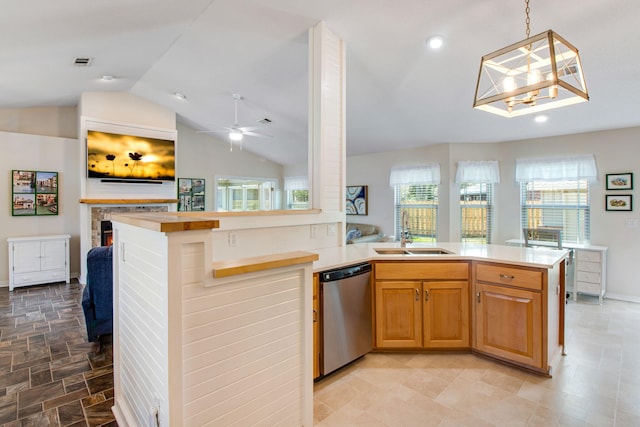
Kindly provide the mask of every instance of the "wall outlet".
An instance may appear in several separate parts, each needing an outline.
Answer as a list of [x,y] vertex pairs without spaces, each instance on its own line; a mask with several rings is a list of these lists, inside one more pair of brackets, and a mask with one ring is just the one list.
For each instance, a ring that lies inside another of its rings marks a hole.
[[230,232],[228,236],[228,242],[229,246],[237,246],[237,234],[233,232]]
[[330,237],[335,236],[336,234],[336,228],[337,228],[336,224],[328,224],[327,227],[327,236]]
[[318,234],[318,225],[314,224],[310,226],[310,237],[312,238],[316,238]]

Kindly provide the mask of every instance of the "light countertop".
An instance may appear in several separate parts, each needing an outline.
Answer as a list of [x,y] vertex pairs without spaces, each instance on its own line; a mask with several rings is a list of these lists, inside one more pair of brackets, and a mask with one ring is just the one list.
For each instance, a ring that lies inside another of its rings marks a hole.
[[552,268],[568,255],[568,251],[564,250],[539,248],[529,248],[499,245],[493,245],[470,243],[448,242],[407,244],[407,249],[414,248],[440,248],[453,253],[449,254],[413,254],[409,255],[395,254],[378,254],[374,248],[400,248],[400,242],[376,242],[355,244],[308,251],[319,254],[319,259],[313,263],[314,272],[338,268],[362,262],[378,260],[393,261],[407,260],[405,261],[466,260],[502,262],[521,266],[543,268]]

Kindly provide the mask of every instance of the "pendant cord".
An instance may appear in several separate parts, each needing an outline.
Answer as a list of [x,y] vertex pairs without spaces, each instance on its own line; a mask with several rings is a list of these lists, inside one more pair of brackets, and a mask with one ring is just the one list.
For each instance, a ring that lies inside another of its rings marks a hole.
[[529,38],[530,36],[530,19],[529,12],[530,14],[529,0],[525,0],[526,10],[525,8],[526,16],[526,38]]

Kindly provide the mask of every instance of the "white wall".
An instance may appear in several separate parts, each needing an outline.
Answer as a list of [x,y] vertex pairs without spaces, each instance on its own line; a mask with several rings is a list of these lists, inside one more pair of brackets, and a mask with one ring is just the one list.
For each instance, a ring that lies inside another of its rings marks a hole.
[[[457,203],[457,186],[454,182],[457,160],[499,160],[502,183],[495,185],[495,230],[493,242],[499,244],[509,239],[521,238],[519,200],[519,188],[514,179],[515,159],[520,158],[594,153],[598,169],[598,183],[591,187],[591,244],[609,246],[608,261],[608,296],[640,301],[640,287],[635,284],[634,277],[640,276],[640,265],[635,261],[640,250],[640,228],[627,228],[625,219],[640,219],[637,208],[631,212],[605,212],[604,195],[614,193],[605,191],[605,175],[609,173],[631,172],[640,180],[640,147],[637,142],[640,138],[640,127],[616,130],[491,144],[444,144],[416,149],[349,157],[347,161],[347,185],[369,185],[369,215],[360,221],[378,225],[385,234],[393,234],[393,190],[388,186],[389,172],[392,166],[420,162],[440,161],[442,176],[440,194],[438,238],[442,241],[459,241],[459,211]],[[625,193],[637,195],[638,190],[633,190]]]
[[[0,171],[0,200],[3,207],[0,211],[0,283],[4,286],[8,284],[8,259],[6,239],[10,237],[58,234],[70,234],[70,272],[73,277],[80,271],[79,250],[79,209],[78,205],[79,193],[78,143],[76,139],[72,139],[7,132],[0,132]],[[55,216],[12,216],[11,201],[11,173],[14,169],[58,172],[59,184],[58,194],[59,200],[59,214]]]
[[[238,177],[273,178],[277,179],[279,187],[282,188],[283,178],[283,166],[265,159],[250,152],[240,150],[236,147],[230,151],[228,142],[197,132],[179,122],[177,126],[181,150],[179,154],[177,168],[179,172],[178,176],[186,178],[204,178],[206,187],[205,202],[205,210],[210,211],[215,210],[214,199],[214,190],[215,176],[223,175]],[[278,196],[282,196],[279,191]]]

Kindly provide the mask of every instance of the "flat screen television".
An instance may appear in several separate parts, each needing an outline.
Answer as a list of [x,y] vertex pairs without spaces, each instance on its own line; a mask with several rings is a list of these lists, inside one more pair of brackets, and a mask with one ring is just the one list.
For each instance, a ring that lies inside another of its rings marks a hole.
[[141,136],[111,133],[92,130],[88,130],[87,137],[87,178],[97,178],[107,181],[135,181],[139,182],[150,181],[175,181],[175,141],[170,139],[160,139]]

